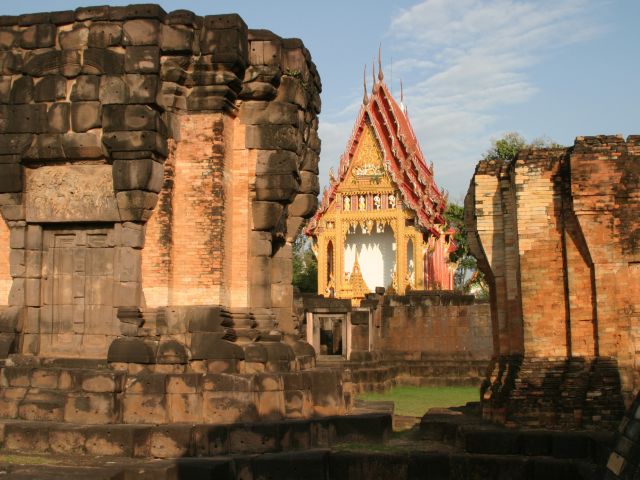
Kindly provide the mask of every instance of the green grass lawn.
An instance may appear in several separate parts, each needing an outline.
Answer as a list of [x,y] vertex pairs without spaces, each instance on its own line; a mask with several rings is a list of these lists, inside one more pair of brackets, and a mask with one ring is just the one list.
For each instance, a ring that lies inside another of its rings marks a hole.
[[393,401],[395,404],[395,414],[399,415],[408,416],[421,417],[431,408],[439,407],[444,408],[449,407],[462,406],[468,402],[479,401],[479,387],[426,387],[398,386],[385,393],[368,393],[359,395],[358,398],[367,401]]

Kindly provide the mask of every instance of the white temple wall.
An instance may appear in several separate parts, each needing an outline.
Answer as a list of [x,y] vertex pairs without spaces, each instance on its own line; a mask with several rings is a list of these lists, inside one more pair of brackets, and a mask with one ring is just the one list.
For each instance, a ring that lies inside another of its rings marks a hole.
[[396,258],[396,245],[393,231],[388,225],[382,233],[363,234],[359,226],[355,233],[350,233],[346,236],[344,256],[344,272],[351,274],[357,251],[359,263],[362,275],[370,291],[374,291],[377,286],[388,287],[391,283],[392,274],[395,268]]

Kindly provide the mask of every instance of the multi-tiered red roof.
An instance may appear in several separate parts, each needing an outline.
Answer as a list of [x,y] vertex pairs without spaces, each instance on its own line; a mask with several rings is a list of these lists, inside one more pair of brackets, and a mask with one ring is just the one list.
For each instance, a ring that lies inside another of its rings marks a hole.
[[310,221],[306,233],[313,236],[319,220],[334,200],[338,187],[347,174],[357,147],[367,123],[371,125],[378,142],[383,151],[383,163],[390,177],[400,192],[404,206],[414,212],[418,225],[436,237],[440,236],[445,223],[444,212],[446,205],[446,197],[435,183],[432,168],[427,165],[406,112],[394,99],[384,81],[381,70],[369,99],[366,94],[346,149],[341,158],[337,176],[324,191],[320,206],[316,214]]

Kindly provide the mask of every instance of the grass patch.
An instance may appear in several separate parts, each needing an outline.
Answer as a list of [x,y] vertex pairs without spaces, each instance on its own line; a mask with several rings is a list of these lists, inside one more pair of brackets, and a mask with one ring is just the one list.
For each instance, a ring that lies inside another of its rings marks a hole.
[[395,404],[395,414],[406,416],[421,417],[431,408],[442,408],[460,406],[470,402],[479,400],[479,391],[478,387],[426,387],[398,386],[385,393],[368,393],[359,395],[358,398],[365,401],[393,401]]

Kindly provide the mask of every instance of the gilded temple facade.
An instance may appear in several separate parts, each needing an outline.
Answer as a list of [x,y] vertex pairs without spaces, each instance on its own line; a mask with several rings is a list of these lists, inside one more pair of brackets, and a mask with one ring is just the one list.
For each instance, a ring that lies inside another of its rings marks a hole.
[[427,165],[409,121],[406,109],[396,102],[385,83],[380,69],[370,97],[366,94],[345,152],[341,158],[337,175],[330,171],[330,183],[324,192],[319,210],[309,223],[306,233],[313,238],[318,260],[318,293],[327,296],[353,299],[355,303],[378,287],[383,287],[389,292],[404,294],[411,290],[452,289],[455,265],[448,262],[449,253],[454,250],[453,231],[448,229],[444,217],[446,197],[434,182],[433,167]]

